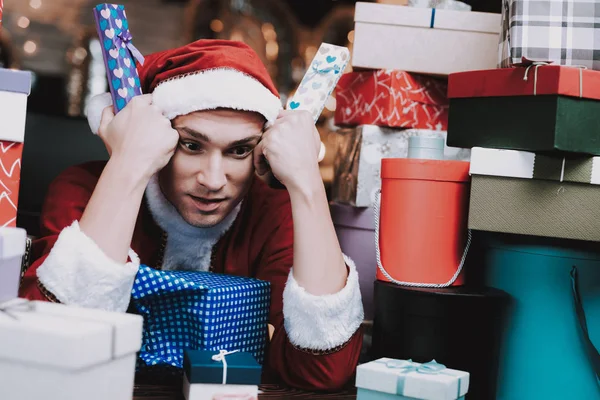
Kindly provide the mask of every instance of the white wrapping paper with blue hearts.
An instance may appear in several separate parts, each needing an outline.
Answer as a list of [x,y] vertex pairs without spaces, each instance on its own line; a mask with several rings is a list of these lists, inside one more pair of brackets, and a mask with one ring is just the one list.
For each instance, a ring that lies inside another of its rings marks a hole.
[[357,366],[356,383],[357,388],[422,400],[456,400],[466,395],[468,391],[470,374],[467,372],[450,369],[434,360],[423,364],[414,362],[410,360],[399,360],[387,358],[383,358]]
[[168,367],[183,368],[183,352],[188,349],[217,351],[222,350],[248,352],[262,365],[267,335],[270,304],[270,283],[256,279],[208,272],[157,270],[141,264],[132,288],[132,305],[144,319],[142,346],[139,356],[138,367]]
[[305,110],[311,112],[316,123],[321,113],[327,100],[336,86],[350,59],[350,52],[346,47],[338,46],[326,43],[322,43],[317,52],[310,65],[297,90],[288,102],[287,109],[292,110]]
[[141,85],[136,64],[136,60],[142,66],[145,59],[133,44],[125,9],[123,5],[103,3],[96,6],[93,11],[95,17],[97,30],[102,48],[106,71],[115,113],[123,109],[133,97],[142,94]]

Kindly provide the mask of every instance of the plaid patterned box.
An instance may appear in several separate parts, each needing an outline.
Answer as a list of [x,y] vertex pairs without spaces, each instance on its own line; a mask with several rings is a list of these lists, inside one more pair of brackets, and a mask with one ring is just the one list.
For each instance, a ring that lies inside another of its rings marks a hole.
[[596,70],[600,69],[600,4],[595,0],[503,0],[502,11],[502,30],[499,47],[499,65],[505,68],[521,63],[523,58],[535,61],[545,61],[563,65],[579,65]]
[[206,272],[170,271],[161,271],[142,265],[136,277],[132,292],[133,305],[144,318],[143,344],[139,359],[147,366],[170,366],[182,368],[184,351],[188,349],[199,350],[237,350],[251,354],[262,364],[266,339],[270,300],[270,283],[254,279]]

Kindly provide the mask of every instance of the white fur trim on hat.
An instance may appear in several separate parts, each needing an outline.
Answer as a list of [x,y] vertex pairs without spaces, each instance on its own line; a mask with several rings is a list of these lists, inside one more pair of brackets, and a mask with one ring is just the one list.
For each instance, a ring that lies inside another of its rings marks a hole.
[[281,100],[256,79],[246,74],[231,68],[217,68],[186,75],[161,82],[153,91],[153,103],[162,110],[164,115],[170,119],[196,111],[224,108],[257,112],[263,115],[268,122],[275,121],[282,107]]
[[[185,75],[161,82],[153,91],[153,104],[158,107],[167,118],[171,119],[197,111],[224,108],[257,112],[264,116],[269,125],[275,121],[282,107],[281,100],[267,88],[256,79],[251,76],[231,68],[218,68]],[[86,111],[91,131],[97,134],[103,109],[113,103],[108,92],[91,99]]]

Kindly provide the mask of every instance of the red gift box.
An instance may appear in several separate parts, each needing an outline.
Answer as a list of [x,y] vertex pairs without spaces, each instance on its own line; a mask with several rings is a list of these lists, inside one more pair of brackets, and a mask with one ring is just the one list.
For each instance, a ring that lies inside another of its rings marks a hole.
[[449,75],[448,88],[448,98],[455,98],[521,96],[544,95],[559,95],[600,100],[600,71],[589,70],[576,67],[552,65],[535,65],[528,68],[523,67],[463,72]]
[[23,143],[4,141],[0,141],[0,227],[16,227],[16,220],[21,168],[21,162],[23,147]]
[[343,75],[338,84],[336,94],[337,105],[335,115],[335,123],[340,126],[371,125],[404,128],[439,130],[446,130],[448,121],[447,83],[445,80],[393,70],[369,71],[354,72]]

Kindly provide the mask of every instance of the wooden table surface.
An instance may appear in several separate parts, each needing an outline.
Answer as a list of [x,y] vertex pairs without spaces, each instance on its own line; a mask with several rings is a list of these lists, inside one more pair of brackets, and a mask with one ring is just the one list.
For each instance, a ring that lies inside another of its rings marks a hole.
[[[259,399],[316,399],[356,400],[356,391],[353,389],[343,392],[335,393],[317,393],[305,392],[275,385],[261,385],[260,389],[263,393],[259,395]],[[170,386],[140,384],[135,386],[133,400],[184,400],[179,387]]]

